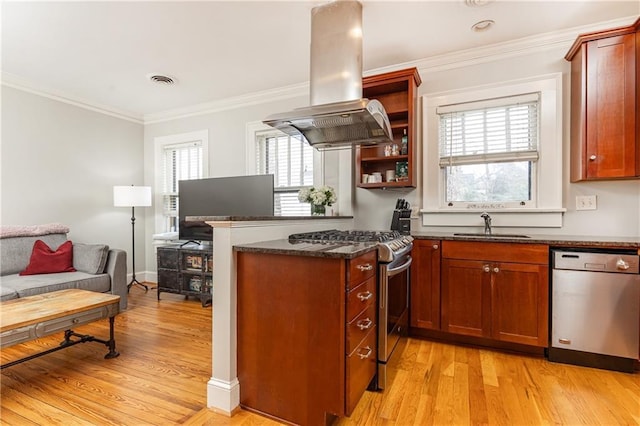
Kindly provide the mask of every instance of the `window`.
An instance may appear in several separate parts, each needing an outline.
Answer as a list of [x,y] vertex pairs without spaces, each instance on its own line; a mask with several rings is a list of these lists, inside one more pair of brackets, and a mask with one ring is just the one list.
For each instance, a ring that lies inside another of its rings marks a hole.
[[562,147],[563,138],[562,115],[562,73],[556,73],[423,96],[422,124],[423,132],[422,148],[423,160],[421,217],[423,226],[482,226],[481,212],[486,211],[492,215],[494,226],[523,227],[562,227]]
[[195,141],[182,144],[165,146],[163,150],[164,154],[163,170],[164,184],[162,189],[163,207],[163,216],[165,217],[167,229],[175,232],[178,228],[178,182],[181,180],[199,179],[203,177],[202,145],[201,141]]
[[444,187],[442,203],[448,207],[464,207],[478,205],[491,205],[495,207],[525,207],[534,205],[536,163],[538,159],[538,124],[539,93],[438,107],[437,112],[439,119],[439,161]]
[[178,232],[178,210],[179,206],[178,181],[183,180],[199,179],[207,176],[208,131],[198,131],[190,133],[155,138],[156,154],[156,184],[158,197],[156,201],[156,232]]
[[299,137],[293,137],[276,130],[268,130],[255,132],[255,155],[256,173],[261,174],[274,174],[274,214],[282,216],[303,216],[311,214],[308,204],[299,202],[297,196],[298,192],[301,188],[313,185],[313,148]]

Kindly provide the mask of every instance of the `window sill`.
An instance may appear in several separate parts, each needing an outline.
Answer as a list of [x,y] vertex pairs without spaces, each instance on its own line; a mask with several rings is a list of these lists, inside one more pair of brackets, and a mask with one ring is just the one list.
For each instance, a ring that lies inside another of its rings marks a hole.
[[562,227],[562,218],[567,209],[502,209],[498,211],[475,209],[422,209],[419,213],[422,217],[422,226],[471,226],[475,227],[483,225],[483,221],[479,214],[485,211],[491,215],[494,226],[507,227]]

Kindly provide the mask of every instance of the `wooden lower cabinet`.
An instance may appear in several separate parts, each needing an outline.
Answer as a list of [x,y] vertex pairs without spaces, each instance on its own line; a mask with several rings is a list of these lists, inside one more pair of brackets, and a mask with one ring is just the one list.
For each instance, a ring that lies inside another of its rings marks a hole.
[[334,416],[340,417],[350,415],[376,373],[377,363],[376,341],[377,337],[376,309],[377,303],[376,273],[377,269],[376,250],[353,259],[296,256],[249,252],[237,252],[238,309],[238,376],[240,383],[240,404],[244,408],[295,424],[308,425],[323,425]]
[[413,262],[411,268],[410,313],[410,323],[411,327],[426,329],[440,329],[440,273],[441,251],[440,247],[441,243],[439,240],[415,240],[412,252]]
[[442,241],[441,293],[441,331],[463,335],[494,339],[499,341],[541,347],[548,347],[549,279],[548,246],[535,244],[521,244]]

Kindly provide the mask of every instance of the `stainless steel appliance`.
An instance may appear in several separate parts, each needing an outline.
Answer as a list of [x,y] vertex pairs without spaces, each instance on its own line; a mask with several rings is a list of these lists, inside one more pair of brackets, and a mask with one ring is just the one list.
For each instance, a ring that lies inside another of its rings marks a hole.
[[311,146],[321,149],[348,148],[356,144],[369,145],[393,142],[392,131],[386,111],[379,101],[362,98],[362,4],[357,1],[335,1],[313,8],[311,14],[311,43],[310,94],[311,106],[269,116],[263,122],[288,134],[296,136],[302,134]]
[[396,231],[362,231],[354,230],[349,231],[329,230],[323,231],[289,235],[290,242],[346,243],[357,244],[361,242],[375,242],[378,250],[378,353],[377,389],[382,389],[386,388],[387,366],[401,337],[406,336],[408,329],[408,317],[411,256],[413,245],[413,238],[408,235],[403,235]]
[[636,250],[626,251],[587,251],[553,250],[552,255],[552,293],[551,344],[548,355],[550,361],[554,361],[614,370],[632,372],[639,355],[640,290],[639,257]]

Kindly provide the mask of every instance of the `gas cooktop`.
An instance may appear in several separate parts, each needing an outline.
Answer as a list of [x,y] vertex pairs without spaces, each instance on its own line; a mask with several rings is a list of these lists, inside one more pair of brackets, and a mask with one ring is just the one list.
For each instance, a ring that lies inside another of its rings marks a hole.
[[289,236],[289,243],[314,243],[327,244],[344,243],[353,244],[369,242],[377,243],[378,249],[378,260],[382,262],[391,262],[399,256],[411,251],[413,244],[413,238],[408,235],[403,235],[396,231],[376,231],[354,230],[334,230],[316,231],[312,232],[293,234]]

